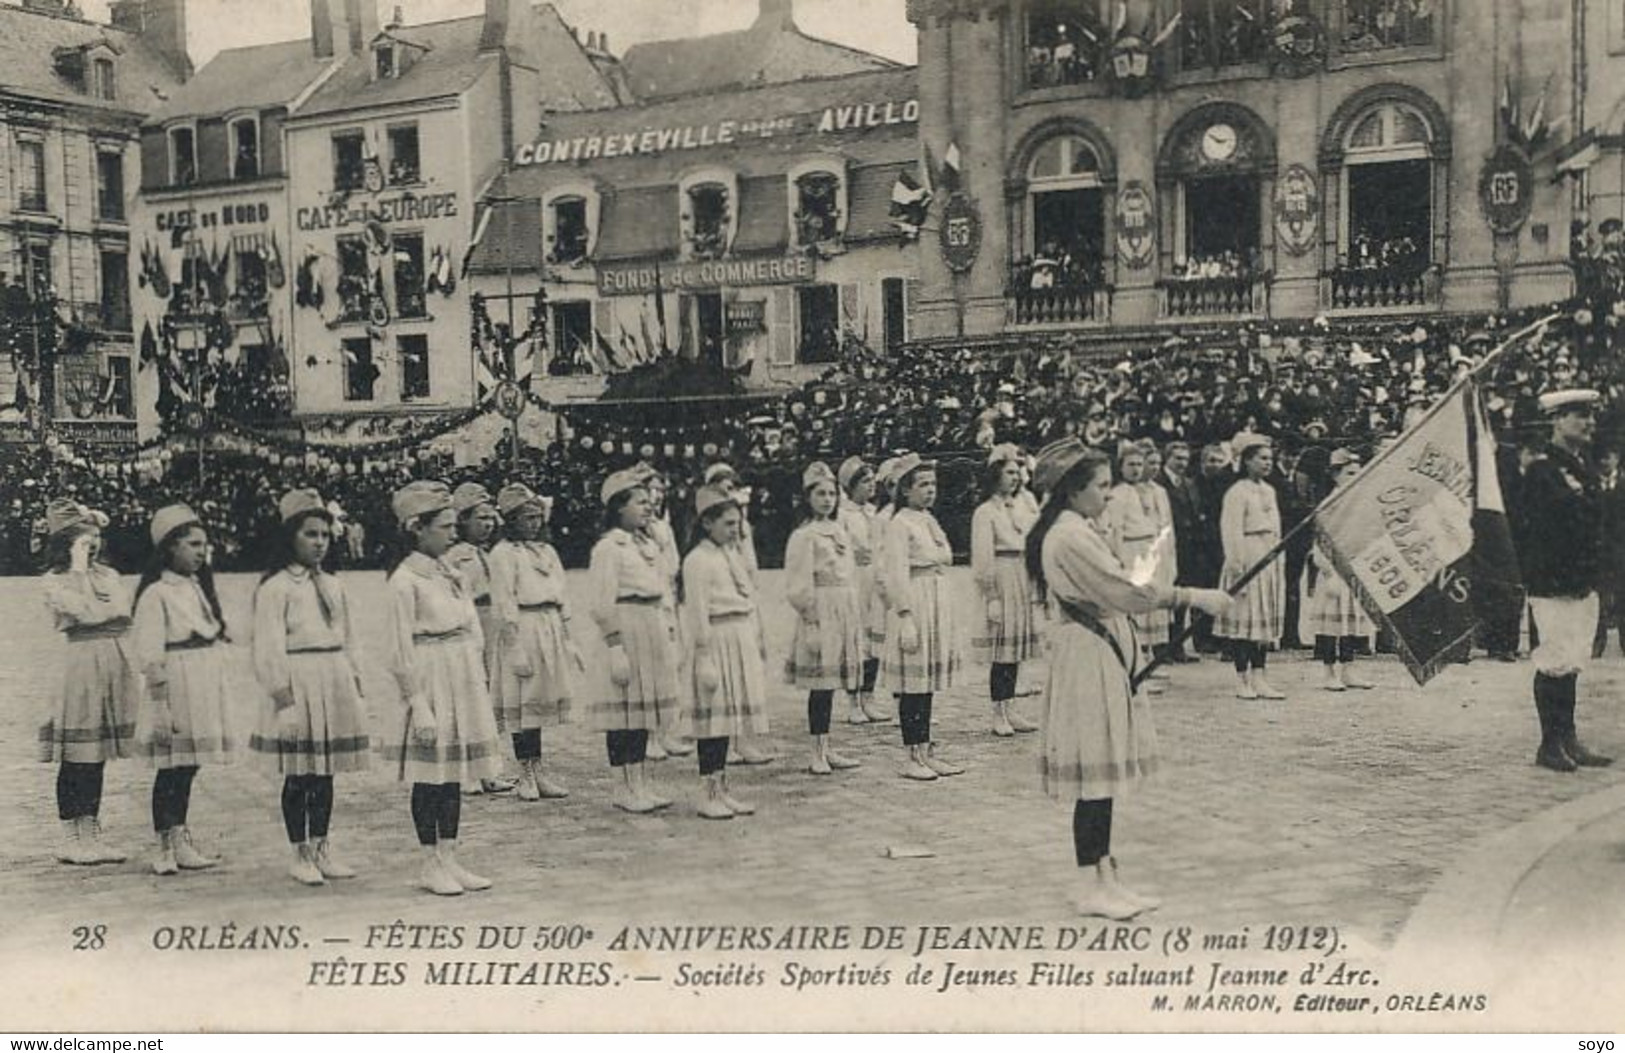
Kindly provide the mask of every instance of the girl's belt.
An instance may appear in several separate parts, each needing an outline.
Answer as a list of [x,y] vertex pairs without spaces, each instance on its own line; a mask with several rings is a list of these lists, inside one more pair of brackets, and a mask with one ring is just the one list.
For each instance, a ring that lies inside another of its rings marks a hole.
[[850,583],[848,579],[840,575],[832,574],[814,574],[814,583],[815,587],[837,587],[846,585]]
[[341,653],[345,648],[339,644],[319,645],[291,648],[286,649],[285,653],[289,655]]
[[617,597],[615,603],[620,604],[645,605],[658,605],[664,602],[663,596],[626,595]]
[[216,643],[218,638],[206,638],[195,634],[187,639],[176,641],[166,641],[165,646],[166,652],[205,649],[211,647]]
[[526,604],[522,603],[518,604],[518,609],[523,612],[537,612],[549,610],[558,610],[562,609],[562,603],[558,601],[542,601],[542,602]]
[[466,638],[470,633],[466,627],[459,627],[441,632],[414,632],[412,637],[414,643],[435,643],[450,642]]
[[708,619],[710,624],[715,624],[735,621],[748,620],[751,616],[750,612],[725,612],[721,613],[711,614]]
[[1264,530],[1244,531],[1244,536],[1250,537],[1265,536],[1274,536],[1277,532],[1271,529]]
[[1137,543],[1154,540],[1156,535],[1142,535],[1130,537],[1126,536],[1122,539],[1125,544]]
[[933,565],[910,567],[910,578],[933,577],[942,575],[942,566],[934,564]]
[[65,630],[67,639],[71,642],[80,642],[100,639],[117,638],[126,635],[131,624],[131,620],[127,618],[116,618],[105,622],[87,625],[71,625]]
[[996,558],[1020,559],[1024,557],[1024,552],[1019,549],[1007,549],[1003,550],[996,550],[994,554]]
[[1078,604],[1057,597],[1057,605],[1062,613],[1067,619],[1097,635],[1108,645],[1126,672],[1132,677],[1133,670],[1126,658],[1121,646],[1117,639],[1100,619],[1091,611]]

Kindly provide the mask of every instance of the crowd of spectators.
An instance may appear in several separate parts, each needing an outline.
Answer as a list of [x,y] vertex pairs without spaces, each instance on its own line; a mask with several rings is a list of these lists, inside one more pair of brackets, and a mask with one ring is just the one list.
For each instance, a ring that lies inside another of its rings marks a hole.
[[[363,530],[364,544],[338,546],[348,566],[384,566],[396,538],[387,497],[406,478],[478,479],[491,488],[514,477],[555,498],[552,533],[568,565],[583,565],[599,527],[597,485],[606,472],[643,459],[669,474],[678,520],[697,476],[714,460],[730,459],[749,485],[762,561],[773,566],[790,528],[801,468],[813,457],[835,462],[854,453],[877,459],[905,450],[931,452],[944,462],[940,513],[951,538],[963,550],[983,451],[1000,441],[1035,449],[1072,433],[1110,449],[1120,437],[1185,441],[1198,450],[1247,428],[1279,437],[1289,480],[1300,458],[1311,464],[1336,445],[1363,447],[1400,429],[1525,318],[1412,321],[1386,328],[1336,329],[1326,321],[1169,338],[1159,345],[1114,354],[1083,337],[962,345],[886,358],[852,348],[815,383],[774,399],[722,399],[671,410],[653,430],[648,406],[570,418],[559,441],[511,460],[504,442],[484,465],[458,467],[421,449],[376,459],[325,455],[260,457],[239,452],[210,452],[201,486],[191,448],[177,445],[154,472],[129,457],[94,463],[75,450],[13,447],[0,466],[0,573],[29,573],[37,569],[37,522],[49,497],[71,495],[110,514],[109,548],[116,565],[133,570],[145,559],[144,525],[152,510],[173,499],[192,500],[211,528],[222,569],[252,569],[274,523],[276,497],[290,487],[314,485]],[[1619,351],[1625,307],[1599,308],[1575,302],[1540,337],[1511,347],[1482,378],[1492,422],[1503,438],[1535,420],[1535,400],[1542,391],[1573,386],[1600,387],[1608,398],[1599,433],[1613,447],[1625,440],[1625,364]]]

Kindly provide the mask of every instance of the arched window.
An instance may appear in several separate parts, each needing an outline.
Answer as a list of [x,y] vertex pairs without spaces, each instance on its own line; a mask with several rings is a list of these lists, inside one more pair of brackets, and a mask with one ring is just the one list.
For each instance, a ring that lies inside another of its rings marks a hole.
[[730,251],[738,229],[739,180],[736,172],[720,168],[709,168],[689,173],[679,181],[680,228],[683,244],[683,257],[689,259],[714,259],[724,256]]
[[796,244],[811,245],[837,238],[841,231],[841,178],[833,172],[818,168],[800,175],[794,179],[793,220]]
[[1339,231],[1339,264],[1346,269],[1419,273],[1431,263],[1434,217],[1434,135],[1428,118],[1414,106],[1392,100],[1371,106],[1351,120],[1343,144],[1343,208]]
[[232,152],[231,165],[232,177],[236,180],[250,180],[258,178],[260,174],[259,120],[253,116],[245,116],[230,121],[230,140]]
[[1089,142],[1080,136],[1064,135],[1045,140],[1033,153],[1026,172],[1026,260],[1018,265],[1029,270],[1015,282],[1031,288],[1101,285],[1104,280],[1105,194],[1101,174],[1101,159]]

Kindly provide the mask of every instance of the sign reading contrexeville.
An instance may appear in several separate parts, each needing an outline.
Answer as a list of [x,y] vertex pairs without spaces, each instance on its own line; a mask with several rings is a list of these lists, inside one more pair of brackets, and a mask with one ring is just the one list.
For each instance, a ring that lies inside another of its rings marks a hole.
[[1317,514],[1317,543],[1354,590],[1373,619],[1391,632],[1403,661],[1419,683],[1427,683],[1447,662],[1464,655],[1480,622],[1521,602],[1522,591],[1495,462],[1495,445],[1474,383],[1460,386]]

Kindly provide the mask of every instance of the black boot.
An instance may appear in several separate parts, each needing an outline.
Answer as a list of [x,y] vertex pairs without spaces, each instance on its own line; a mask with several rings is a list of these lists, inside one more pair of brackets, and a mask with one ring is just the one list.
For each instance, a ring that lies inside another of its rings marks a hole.
[[1578,741],[1574,714],[1576,706],[1577,686],[1577,675],[1553,679],[1555,712],[1561,745],[1564,753],[1579,767],[1607,767],[1613,763],[1613,759],[1591,752]]
[[1557,772],[1570,773],[1577,771],[1577,765],[1565,751],[1562,744],[1560,719],[1557,712],[1558,679],[1536,672],[1534,679],[1534,700],[1541,728],[1541,741],[1535,759],[1537,765]]

